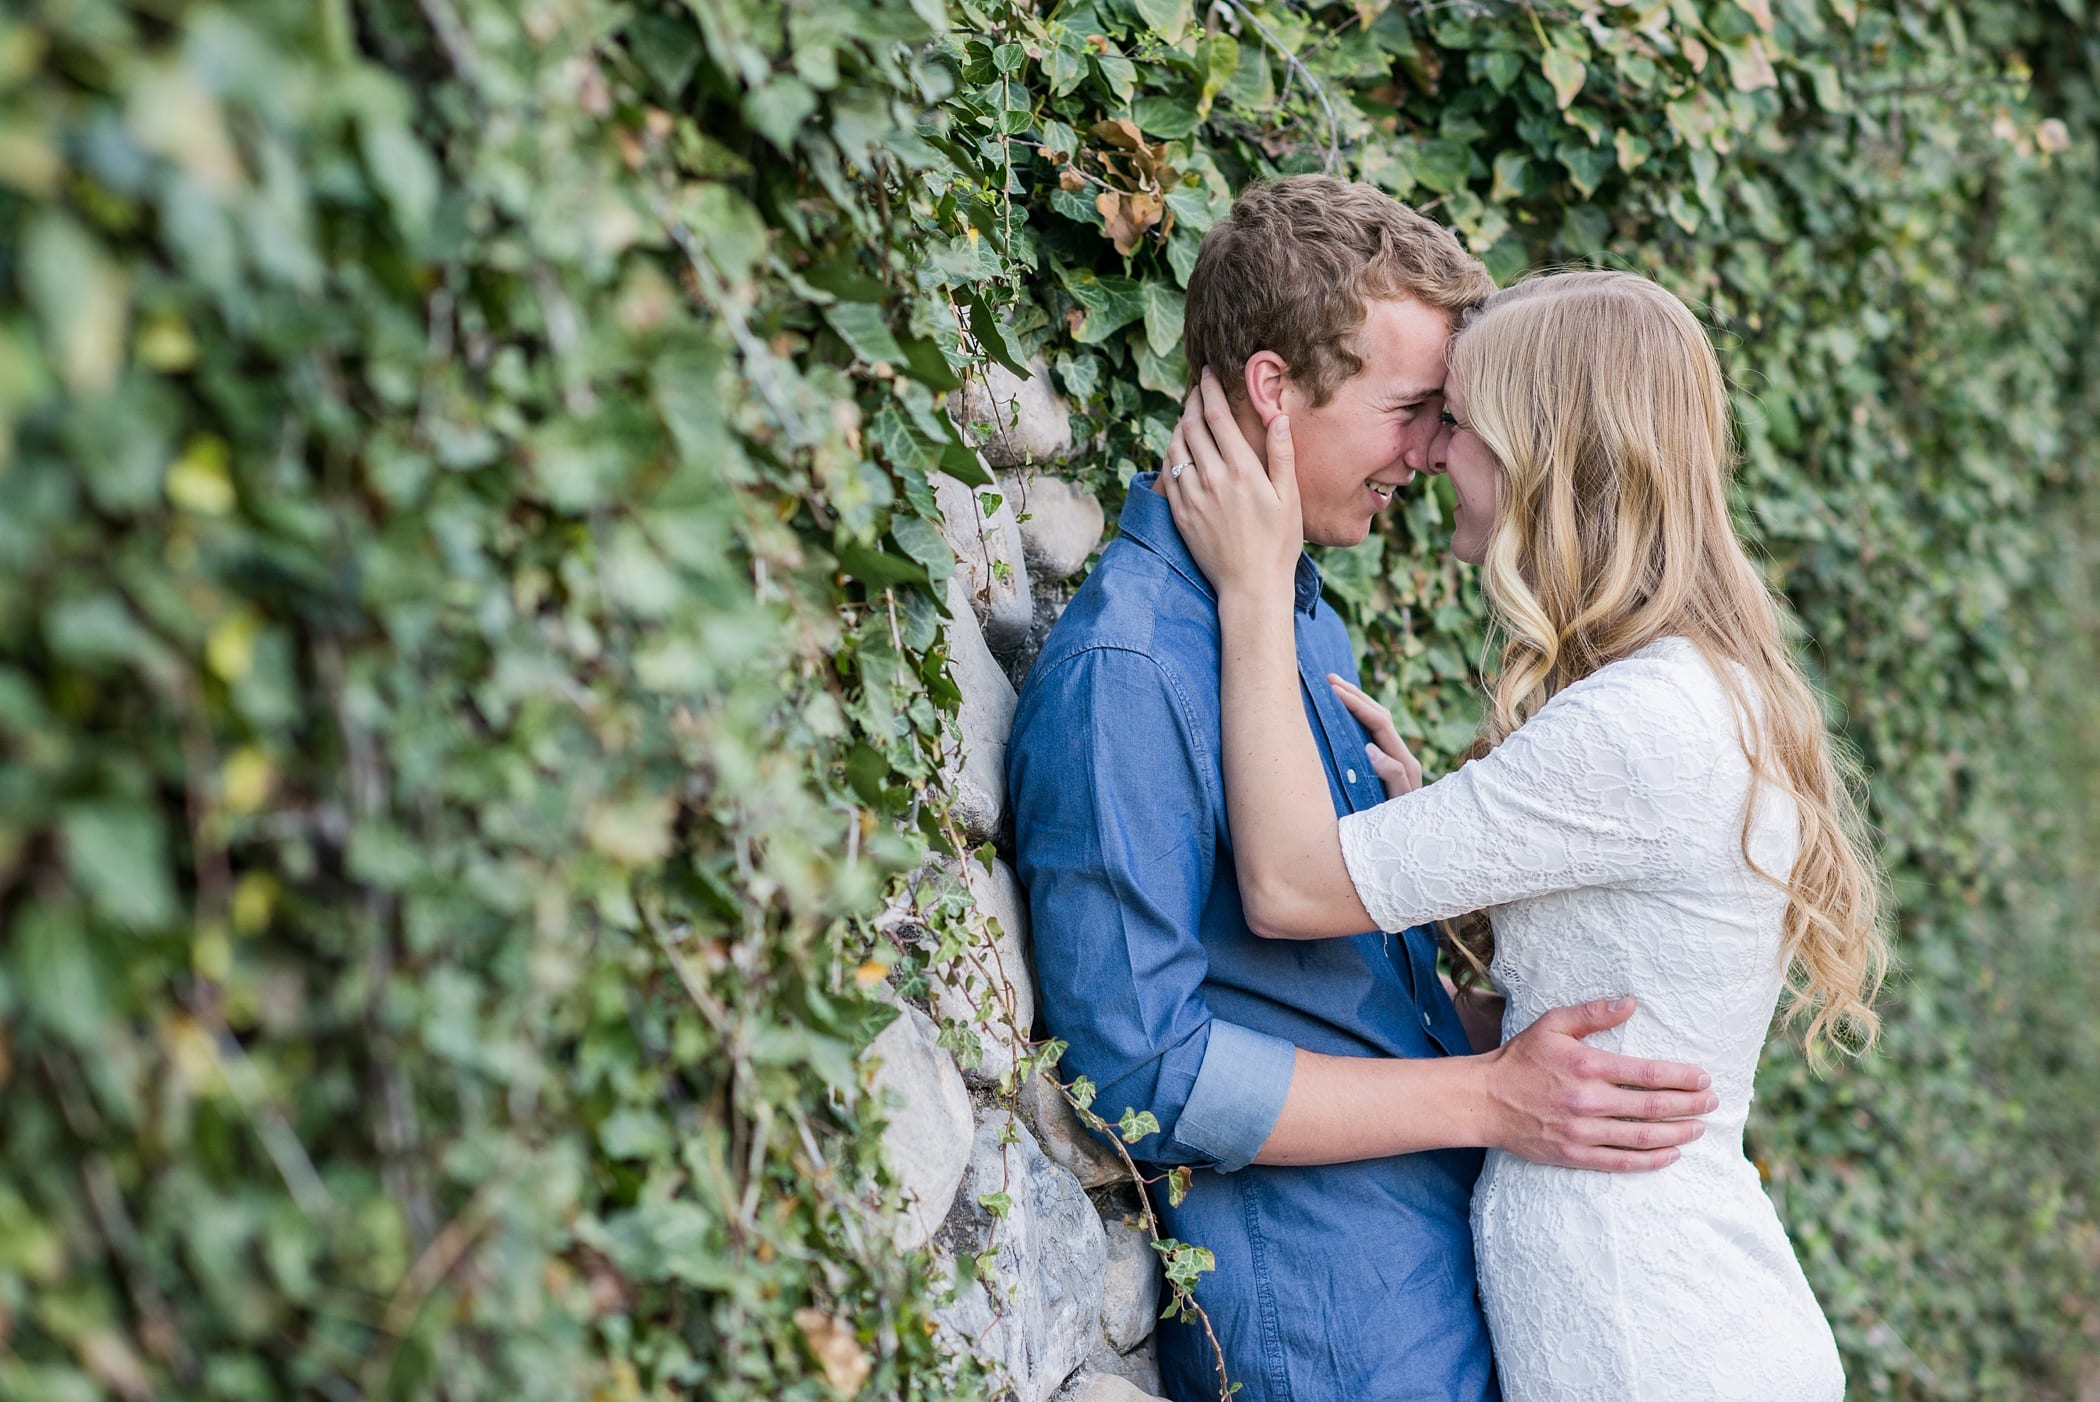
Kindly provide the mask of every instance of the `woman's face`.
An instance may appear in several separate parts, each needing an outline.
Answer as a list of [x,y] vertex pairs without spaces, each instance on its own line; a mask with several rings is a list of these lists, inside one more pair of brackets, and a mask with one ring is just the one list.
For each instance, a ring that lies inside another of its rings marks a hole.
[[1470,429],[1463,388],[1454,376],[1445,380],[1443,426],[1432,445],[1426,472],[1448,474],[1454,487],[1456,506],[1450,548],[1457,559],[1477,565],[1483,562],[1496,517],[1503,469],[1494,455]]

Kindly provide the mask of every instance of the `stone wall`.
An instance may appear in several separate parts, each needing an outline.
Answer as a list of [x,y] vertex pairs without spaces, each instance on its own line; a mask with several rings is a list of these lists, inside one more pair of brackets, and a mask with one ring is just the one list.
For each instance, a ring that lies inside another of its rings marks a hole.
[[[1017,688],[1104,532],[1099,502],[1057,472],[1074,448],[1066,411],[1039,360],[1026,380],[997,367],[951,399],[950,408],[996,481],[980,490],[945,476],[934,484],[958,563],[949,585],[951,677],[962,694],[959,736],[945,775],[958,823],[971,844],[994,843],[1000,855],[988,871],[975,860],[924,874],[927,890],[961,882],[971,937],[957,956],[938,963],[922,1006],[909,1002],[866,1054],[874,1087],[891,1098],[885,1148],[903,1186],[904,1209],[886,1223],[900,1249],[926,1248],[957,1288],[939,1323],[950,1345],[992,1364],[1015,1402],[1129,1402],[1160,1391],[1152,1330],[1163,1300],[1160,1267],[1130,1172],[1121,1157],[1086,1133],[1056,1081],[1021,1064],[1037,1018],[1027,912],[1013,870],[1003,767]],[[891,927],[900,939],[932,938],[916,921],[917,904],[896,913]]]

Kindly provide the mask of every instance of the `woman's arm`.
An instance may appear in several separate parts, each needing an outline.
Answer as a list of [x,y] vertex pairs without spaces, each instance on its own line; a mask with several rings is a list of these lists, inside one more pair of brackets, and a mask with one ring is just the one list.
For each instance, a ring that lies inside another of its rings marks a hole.
[[1168,457],[1189,464],[1177,479],[1170,471],[1161,477],[1180,532],[1217,594],[1222,640],[1222,753],[1231,844],[1248,926],[1261,936],[1315,938],[1358,934],[1374,926],[1344,866],[1336,815],[1301,697],[1294,624],[1294,581],[1303,535],[1288,417],[1277,413],[1267,424],[1266,465],[1247,447],[1223,390],[1206,370]]
[[1221,681],[1223,765],[1232,851],[1247,922],[1257,934],[1274,938],[1314,938],[1357,934],[1374,927],[1344,865],[1337,817],[1300,692],[1291,593],[1270,597],[1239,589],[1220,590],[1219,609],[1224,654]]

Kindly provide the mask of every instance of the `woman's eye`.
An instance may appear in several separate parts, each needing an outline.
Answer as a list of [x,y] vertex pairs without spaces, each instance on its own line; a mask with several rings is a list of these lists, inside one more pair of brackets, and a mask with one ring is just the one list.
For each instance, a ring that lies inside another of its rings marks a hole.
[[1446,428],[1458,428],[1458,422],[1452,413],[1447,410],[1440,413],[1440,423]]

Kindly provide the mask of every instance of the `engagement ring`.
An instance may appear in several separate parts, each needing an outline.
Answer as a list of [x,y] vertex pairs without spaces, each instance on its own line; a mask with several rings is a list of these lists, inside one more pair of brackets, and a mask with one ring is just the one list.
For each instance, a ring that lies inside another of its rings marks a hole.
[[1170,478],[1178,480],[1184,470],[1190,465],[1189,461],[1170,465],[1168,471]]

